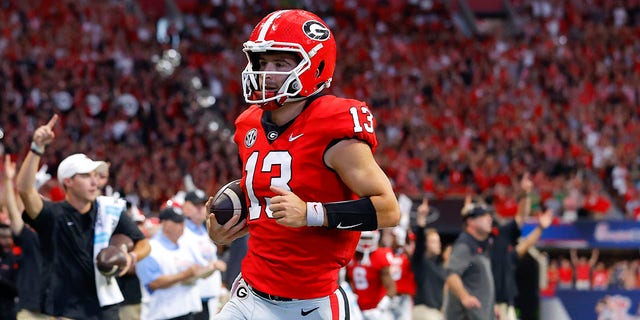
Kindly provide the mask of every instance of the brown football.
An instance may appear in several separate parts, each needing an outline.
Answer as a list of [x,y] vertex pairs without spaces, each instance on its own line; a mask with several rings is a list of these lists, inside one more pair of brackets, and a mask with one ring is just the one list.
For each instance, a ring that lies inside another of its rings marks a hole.
[[109,244],[110,245],[115,246],[119,248],[125,248],[123,249],[127,252],[131,252],[132,251],[134,247],[134,243],[131,238],[130,239],[127,235],[121,234],[113,234],[110,239]]
[[216,219],[219,224],[223,225],[234,215],[240,215],[238,223],[246,218],[248,214],[248,210],[246,202],[245,194],[240,185],[240,179],[237,179],[228,183],[219,189],[217,193],[213,197],[212,203],[210,208],[210,212],[215,214]]
[[97,267],[101,274],[108,276],[112,276],[116,275],[126,266],[127,260],[126,253],[119,248],[110,244],[99,252],[96,258],[96,263]]

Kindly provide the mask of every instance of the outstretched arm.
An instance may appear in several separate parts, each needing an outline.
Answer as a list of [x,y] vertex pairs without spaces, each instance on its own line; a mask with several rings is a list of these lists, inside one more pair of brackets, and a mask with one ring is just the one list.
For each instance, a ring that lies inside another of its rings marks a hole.
[[577,250],[575,249],[570,249],[570,258],[571,262],[575,268],[576,265],[578,265],[578,261]]
[[427,197],[425,197],[422,202],[417,209],[417,214],[415,230],[414,231],[416,236],[415,243],[415,249],[414,253],[411,258],[413,262],[418,262],[422,260],[426,253],[426,234],[427,218],[430,210]]
[[595,265],[598,259],[599,255],[599,250],[597,249],[593,249],[592,252],[591,257],[589,261],[589,266],[592,267]]
[[520,182],[520,192],[518,196],[518,211],[515,217],[515,221],[520,229],[524,222],[531,212],[531,199],[530,195],[533,188],[533,183],[529,176],[529,172],[525,172]]
[[16,170],[16,164],[11,160],[11,156],[7,154],[4,161],[4,169],[5,203],[7,207],[10,219],[10,227],[14,235],[20,234],[24,226],[24,223],[21,216],[21,204],[19,204],[13,187]]
[[529,248],[533,247],[541,237],[543,231],[551,225],[553,218],[553,212],[551,209],[547,209],[544,213],[540,215],[538,225],[528,236],[518,243],[516,250],[518,257],[522,257],[528,252]]
[[58,120],[58,116],[54,115],[47,124],[38,127],[34,133],[32,141],[32,146],[20,168],[17,178],[17,189],[26,211],[30,218],[35,220],[43,209],[43,202],[35,187],[35,179],[41,157],[47,145],[51,143],[55,137],[53,129]]

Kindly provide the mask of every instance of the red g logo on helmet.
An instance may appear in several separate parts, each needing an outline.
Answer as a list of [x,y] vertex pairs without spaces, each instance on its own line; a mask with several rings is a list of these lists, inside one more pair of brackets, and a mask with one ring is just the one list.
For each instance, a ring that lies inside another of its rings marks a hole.
[[[319,17],[312,13],[302,10],[280,10],[267,15],[254,29],[248,41],[244,43],[243,48],[249,62],[242,73],[243,93],[246,102],[258,105],[266,109],[271,110],[278,108],[285,102],[298,101],[318,93],[330,86],[335,67],[336,55],[336,44],[329,28]],[[290,71],[285,73],[286,79],[277,90],[267,89],[264,80],[271,75],[283,75],[282,71],[278,73],[259,70],[257,63],[258,54],[267,52],[285,52],[295,54],[299,61],[298,65]]]

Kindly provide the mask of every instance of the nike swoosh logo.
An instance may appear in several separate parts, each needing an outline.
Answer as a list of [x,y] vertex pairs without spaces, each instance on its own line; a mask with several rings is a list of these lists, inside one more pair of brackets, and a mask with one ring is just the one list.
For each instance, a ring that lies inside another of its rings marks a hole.
[[291,134],[288,140],[290,141],[288,142],[291,142],[299,138],[305,134],[301,134],[294,136],[292,135],[294,134]]
[[354,224],[356,225],[344,226],[342,225],[341,222],[335,227],[338,229],[349,229],[362,225],[362,223]]
[[319,309],[319,307],[315,307],[315,308],[305,311],[304,309],[301,309],[301,314],[302,316],[306,316],[318,309]]

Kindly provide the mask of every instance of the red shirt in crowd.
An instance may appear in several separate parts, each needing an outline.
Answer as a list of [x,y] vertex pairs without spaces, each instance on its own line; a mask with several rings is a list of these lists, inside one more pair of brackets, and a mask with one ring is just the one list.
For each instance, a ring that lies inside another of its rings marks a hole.
[[591,275],[590,277],[591,270],[590,265],[587,263],[578,263],[575,268],[576,272],[576,281],[590,281]]
[[607,289],[608,287],[609,280],[608,273],[606,269],[601,269],[599,270],[594,270],[592,278],[592,289]]
[[546,287],[542,288],[540,294],[544,297],[550,297],[555,295],[555,293],[559,280],[559,271],[557,267],[557,265],[550,265],[548,269],[547,270],[547,283]]
[[559,280],[558,285],[563,288],[569,288],[573,286],[573,269],[570,263],[567,264],[561,264],[561,265],[558,270]]

